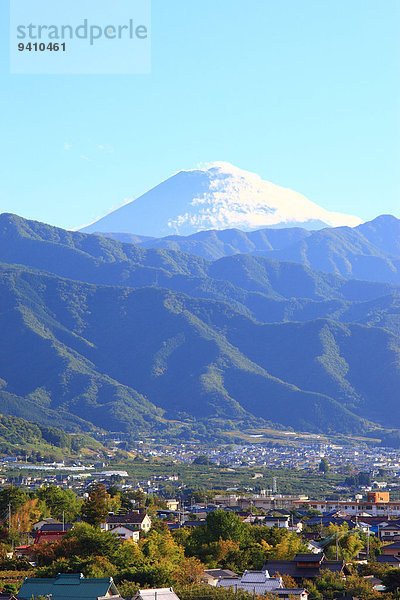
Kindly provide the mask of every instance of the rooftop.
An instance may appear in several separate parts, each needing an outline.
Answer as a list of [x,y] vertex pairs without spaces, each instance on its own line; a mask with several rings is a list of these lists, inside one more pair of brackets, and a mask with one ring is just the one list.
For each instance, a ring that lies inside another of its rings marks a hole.
[[19,592],[18,597],[24,600],[30,600],[39,596],[51,596],[52,600],[77,600],[77,598],[87,600],[98,600],[106,596],[110,598],[120,598],[118,591],[113,581],[112,577],[104,578],[85,578],[81,572],[77,574],[59,574],[54,578],[26,578],[23,583]]

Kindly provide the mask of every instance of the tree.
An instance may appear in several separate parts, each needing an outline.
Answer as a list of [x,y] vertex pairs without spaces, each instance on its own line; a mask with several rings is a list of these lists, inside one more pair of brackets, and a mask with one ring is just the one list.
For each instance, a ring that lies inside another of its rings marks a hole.
[[206,455],[198,455],[192,462],[192,464],[197,465],[208,465],[212,464],[212,463]]
[[8,486],[0,491],[0,513],[3,514],[7,513],[9,505],[11,505],[11,511],[14,512],[22,505],[23,505],[28,498],[29,497],[27,493],[21,489],[13,486]]
[[80,502],[77,498],[76,494],[71,490],[67,489],[63,489],[55,485],[51,485],[39,489],[36,494],[38,498],[44,502],[49,510],[51,516],[61,521],[62,521],[64,515],[65,522],[74,522],[78,518],[80,510]]
[[325,474],[326,473],[329,471],[329,465],[328,461],[325,457],[323,458],[322,458],[319,464],[319,471]]
[[243,541],[246,535],[248,529],[238,516],[233,513],[221,510],[215,510],[207,515],[206,520],[206,537],[209,542],[221,540]]
[[203,564],[197,559],[193,557],[185,558],[177,565],[172,573],[173,578],[175,583],[179,585],[192,585],[200,582],[205,568]]
[[100,483],[96,483],[92,488],[89,495],[89,498],[85,500],[81,510],[82,519],[88,523],[96,527],[99,527],[101,523],[105,521],[108,514],[108,499],[106,489],[104,485]]
[[11,515],[11,525],[13,529],[19,533],[27,532],[31,530],[33,525],[40,517],[42,513],[42,509],[38,504],[38,498],[30,499],[28,498],[23,504],[19,506],[17,510]]

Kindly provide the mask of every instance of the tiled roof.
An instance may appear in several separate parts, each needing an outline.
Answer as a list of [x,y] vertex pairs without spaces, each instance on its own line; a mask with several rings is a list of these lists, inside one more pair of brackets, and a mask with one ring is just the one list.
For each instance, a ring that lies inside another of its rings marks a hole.
[[45,531],[39,530],[35,538],[34,544],[36,545],[39,544],[57,542],[61,540],[65,536],[67,532],[65,531]]
[[323,560],[324,556],[322,552],[320,553],[304,553],[296,554],[294,558],[295,563],[296,562],[315,563],[319,563]]
[[68,523],[63,525],[62,523],[46,523],[41,527],[39,531],[44,532],[53,532],[66,531],[72,529],[73,525],[73,524]]
[[237,575],[236,573],[228,569],[206,569],[203,573],[211,576],[215,578],[222,577],[236,577]]
[[147,515],[144,513],[127,513],[129,514],[113,515],[109,515],[107,518],[107,524],[117,524],[119,523],[124,524],[135,524],[142,523],[144,519]]
[[320,563],[322,564],[317,563],[315,566],[305,567],[298,566],[296,561],[284,560],[267,560],[263,568],[268,570],[271,575],[279,573],[281,575],[289,575],[296,579],[313,579],[319,575],[321,570],[327,569],[327,570],[340,573],[345,567],[344,561],[329,561],[325,560]]
[[397,541],[390,544],[386,545],[382,547],[382,550],[393,549],[400,549],[400,541]]
[[26,578],[23,583],[17,597],[27,600],[41,596],[50,596],[52,600],[75,600],[79,598],[83,600],[96,600],[109,594],[112,596],[118,596],[118,591],[111,577],[105,578],[89,578],[85,579],[82,574],[74,574],[68,575],[60,574],[55,578]]
[[283,586],[281,577],[270,577],[268,571],[245,571],[242,577],[220,577],[217,583],[217,587],[226,588],[238,588],[249,592],[253,592],[261,595],[268,591],[273,591]]
[[151,589],[138,590],[137,594],[135,595],[134,600],[179,600],[179,597],[175,593],[172,588],[157,588]]
[[393,562],[396,566],[400,566],[400,557],[399,557],[392,555],[379,555],[375,558],[376,562],[383,563],[388,563],[392,564]]

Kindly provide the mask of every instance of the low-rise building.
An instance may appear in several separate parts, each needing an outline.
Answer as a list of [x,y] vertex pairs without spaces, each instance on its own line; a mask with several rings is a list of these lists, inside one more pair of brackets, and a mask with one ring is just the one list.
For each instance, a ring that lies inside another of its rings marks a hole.
[[206,583],[212,586],[216,586],[219,579],[222,578],[237,577],[237,573],[234,572],[228,569],[206,569],[203,573],[202,580]]
[[307,590],[303,588],[285,588],[281,576],[271,577],[266,569],[262,571],[245,571],[241,577],[223,576],[219,578],[216,587],[228,589],[240,589],[252,594],[263,595],[267,592],[277,596],[283,600],[289,600],[289,598],[293,598],[297,600],[307,600],[308,596]]
[[305,579],[315,579],[324,570],[328,570],[345,576],[349,573],[344,560],[334,561],[327,560],[323,553],[310,553],[308,554],[297,554],[293,560],[267,560],[264,566],[264,570],[268,570],[273,575],[278,574],[291,576],[297,583],[301,583]]
[[51,598],[51,600],[84,600],[122,600],[116,587],[112,577],[102,578],[84,578],[83,574],[59,574],[54,578],[25,578],[18,594],[18,598],[24,600],[30,600],[39,596]]
[[119,525],[111,530],[112,533],[118,536],[121,540],[125,541],[130,540],[137,543],[139,540],[140,535],[140,531],[136,528],[135,528],[130,525]]
[[105,531],[112,531],[118,527],[125,526],[129,526],[136,530],[145,532],[146,533],[151,529],[152,523],[150,516],[143,512],[136,511],[124,514],[116,514],[110,513],[106,521],[100,525],[101,529]]
[[155,588],[153,589],[148,589],[138,590],[138,591],[132,600],[180,600],[176,593],[174,592],[172,588]]

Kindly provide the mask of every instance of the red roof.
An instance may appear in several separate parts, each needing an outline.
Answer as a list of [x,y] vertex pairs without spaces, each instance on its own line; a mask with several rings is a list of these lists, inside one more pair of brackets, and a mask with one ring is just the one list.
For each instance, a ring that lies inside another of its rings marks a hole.
[[51,532],[45,531],[39,531],[35,539],[34,544],[42,544],[50,542],[50,543],[57,542],[63,538],[66,534],[68,532],[64,531],[56,531],[58,532],[50,531]]

